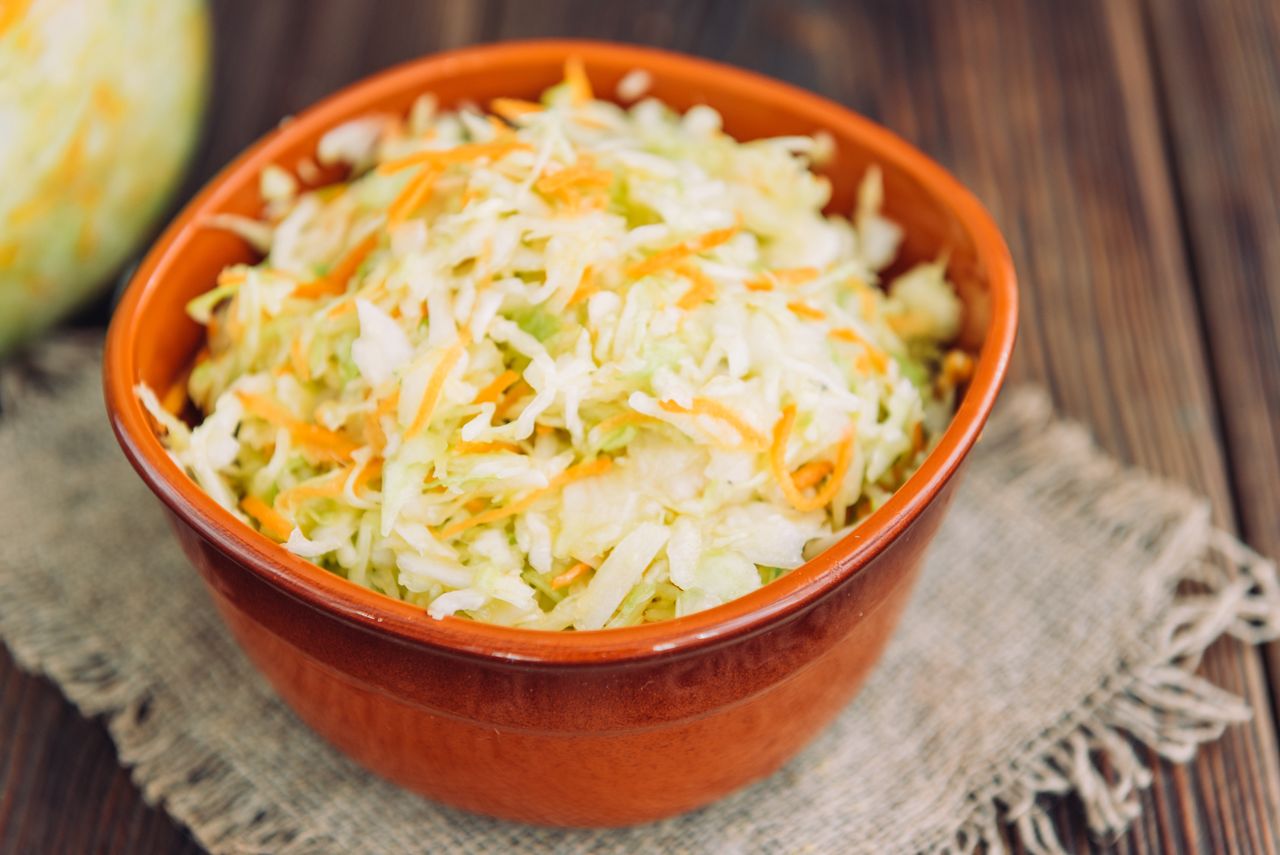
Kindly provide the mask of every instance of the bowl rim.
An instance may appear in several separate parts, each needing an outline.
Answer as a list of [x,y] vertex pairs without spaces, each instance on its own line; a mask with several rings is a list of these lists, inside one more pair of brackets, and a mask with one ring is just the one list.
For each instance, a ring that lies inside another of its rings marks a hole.
[[[882,126],[829,99],[751,71],[666,50],[592,40],[548,39],[471,46],[426,56],[385,69],[329,95],[260,138],[225,167],[188,202],[155,243],[132,278],[109,326],[103,361],[104,389],[109,421],[125,454],[148,486],[174,514],[222,553],[278,590],[322,612],[372,632],[459,656],[557,666],[606,664],[678,654],[754,634],[807,608],[858,572],[908,528],[950,480],[979,436],[1007,371],[1016,332],[1017,301],[1015,273],[1006,243],[981,203],[940,165]],[[428,90],[435,80],[484,66],[518,67],[561,60],[572,53],[582,58],[589,70],[593,62],[642,68],[675,79],[715,79],[717,87],[776,104],[853,138],[927,187],[970,233],[980,263],[989,273],[992,317],[967,393],[935,449],[888,501],[834,547],[775,581],[738,599],[692,615],[634,627],[571,632],[515,628],[452,617],[432,620],[424,609],[362,587],[293,554],[233,516],[209,497],[173,462],[154,433],[133,388],[138,372],[132,343],[140,333],[148,298],[181,268],[182,250],[201,227],[199,222],[226,202],[233,186],[252,179],[287,146],[367,110],[369,100],[408,89]]]

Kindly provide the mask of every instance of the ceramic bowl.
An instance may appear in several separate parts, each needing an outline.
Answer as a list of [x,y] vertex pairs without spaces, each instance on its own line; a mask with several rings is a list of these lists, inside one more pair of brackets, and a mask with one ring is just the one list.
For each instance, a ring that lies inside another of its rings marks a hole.
[[[592,42],[527,42],[478,47],[433,56],[382,72],[329,97],[256,143],[200,192],[164,233],[135,276],[112,322],[105,355],[105,391],[111,421],[127,457],[167,508],[182,546],[206,583],[214,604],[249,657],[303,720],[367,768],[433,799],[496,816],[543,824],[601,826],[639,823],[698,807],[773,772],[812,739],[851,699],[878,658],[907,602],[925,549],[938,527],[959,469],[992,408],[1013,346],[1016,310],[1015,278],[1005,244],[982,206],[939,166],[884,128],[813,94],[742,70],[661,51]],[[198,348],[201,330],[184,316],[184,303],[209,287],[223,265],[252,259],[241,240],[201,223],[217,211],[253,215],[259,210],[258,174],[267,163],[291,166],[311,155],[324,130],[371,111],[404,112],[421,92],[435,92],[443,105],[508,96],[530,98],[557,81],[570,54],[581,57],[597,93],[610,93],[624,74],[639,67],[653,75],[652,94],[681,109],[705,102],[721,112],[726,130],[740,139],[824,130],[834,137],[837,155],[825,170],[834,184],[833,210],[850,211],[858,179],[873,162],[884,171],[888,215],[906,227],[905,260],[932,259],[945,252],[966,308],[963,341],[977,355],[976,370],[948,430],[915,476],[848,538],[813,561],[748,596],[701,613],[657,624],[590,632],[552,633],[428,617],[422,609],[366,590],[287,552],[216,505],[165,454],[132,390],[139,380],[166,389]]]

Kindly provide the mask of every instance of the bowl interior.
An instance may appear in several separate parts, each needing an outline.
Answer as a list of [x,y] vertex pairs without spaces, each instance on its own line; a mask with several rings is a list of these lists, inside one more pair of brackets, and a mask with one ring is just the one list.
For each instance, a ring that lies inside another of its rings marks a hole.
[[402,65],[348,88],[284,123],[231,164],[184,210],[149,255],[126,293],[107,342],[106,379],[108,406],[126,453],[168,506],[278,584],[358,621],[377,608],[377,628],[429,643],[437,634],[465,647],[458,630],[532,657],[552,649],[552,641],[528,641],[529,636],[563,635],[481,625],[453,618],[423,623],[420,611],[358,587],[298,559],[226,514],[181,475],[162,450],[131,391],[140,380],[161,391],[178,379],[200,345],[203,330],[185,315],[186,302],[209,288],[227,264],[257,260],[241,239],[204,223],[214,213],[256,216],[261,207],[257,176],[268,163],[291,169],[313,156],[320,135],[343,121],[377,112],[403,115],[419,95],[432,92],[444,108],[468,102],[483,106],[496,96],[532,98],[561,79],[566,56],[579,56],[598,95],[609,98],[622,76],[639,67],[652,75],[650,94],[681,110],[700,104],[713,105],[722,115],[726,132],[739,139],[825,131],[835,139],[835,156],[823,170],[833,187],[829,211],[849,215],[861,177],[873,163],[884,171],[886,214],[905,228],[905,242],[895,269],[944,256],[966,309],[960,345],[978,354],[977,369],[952,424],[922,468],[851,537],[812,562],[747,597],[692,616],[643,627],[573,634],[581,656],[588,657],[585,636],[609,636],[592,655],[626,650],[633,656],[673,648],[672,635],[696,646],[799,605],[860,566],[917,515],[957,468],[990,412],[1012,348],[1016,312],[1013,271],[1003,241],[979,203],[940,167],[885,129],[815,95],[763,77],[707,61],[649,49],[588,42],[527,42],[466,49]]
[[[920,261],[947,256],[950,274],[967,306],[962,345],[976,353],[990,324],[989,273],[975,247],[973,236],[954,210],[890,150],[874,148],[862,134],[869,126],[846,127],[802,104],[789,105],[762,80],[746,85],[736,78],[691,74],[680,65],[700,62],[663,54],[616,49],[602,52],[590,45],[571,45],[566,49],[519,54],[499,54],[476,61],[464,58],[414,74],[399,73],[353,93],[349,90],[305,115],[306,132],[277,133],[218,177],[218,191],[205,207],[205,214],[230,213],[257,217],[262,207],[257,173],[271,162],[293,171],[301,160],[314,158],[316,141],[325,130],[346,120],[373,113],[405,114],[419,94],[433,92],[444,109],[468,102],[484,106],[494,97],[534,98],[561,79],[567,49],[585,58],[587,73],[598,95],[609,97],[624,74],[641,67],[653,75],[651,95],[682,111],[699,104],[713,105],[722,115],[726,132],[740,140],[825,131],[835,139],[835,158],[820,171],[831,181],[833,191],[828,213],[851,214],[858,184],[869,166],[878,164],[884,173],[886,214],[906,230],[902,252],[890,273]],[[219,271],[229,264],[257,260],[243,241],[220,229],[203,228],[197,220],[182,238],[182,275],[147,293],[142,311],[164,319],[164,335],[143,337],[134,342],[140,378],[157,389],[168,389],[197,351],[204,330],[185,316],[185,303],[211,287]]]

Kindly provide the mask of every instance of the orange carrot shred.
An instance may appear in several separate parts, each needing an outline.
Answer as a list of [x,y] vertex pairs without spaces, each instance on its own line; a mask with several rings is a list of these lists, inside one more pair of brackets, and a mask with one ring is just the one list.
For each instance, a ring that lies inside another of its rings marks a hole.
[[520,499],[503,506],[491,508],[465,519],[453,522],[439,530],[439,536],[446,539],[451,538],[472,527],[492,522],[522,513],[542,498],[553,493],[571,482],[602,474],[612,467],[612,458],[602,457],[593,461],[572,466],[553,478],[547,486],[530,492]]
[[262,532],[278,541],[285,541],[290,537],[294,526],[287,518],[268,505],[261,499],[256,496],[250,495],[240,501],[240,508],[257,522]]
[[826,318],[826,313],[802,301],[792,301],[787,303],[787,307],[796,315],[807,319],[816,320],[821,320]]
[[578,285],[576,289],[566,305],[572,306],[584,301],[597,291],[599,290],[599,283],[597,278],[593,274],[592,266],[585,266]]
[[628,276],[637,279],[678,264],[686,258],[708,251],[730,240],[740,228],[736,223],[734,226],[711,231],[697,237],[657,252],[645,259],[630,266],[626,271]]
[[774,427],[772,442],[769,449],[770,467],[785,497],[799,511],[808,512],[820,509],[832,501],[840,489],[852,458],[853,436],[852,427],[839,444],[835,461],[826,484],[811,496],[806,496],[786,468],[785,459],[787,445],[796,417],[796,405],[788,404]]
[[313,299],[324,296],[336,296],[345,292],[349,281],[366,258],[377,248],[379,236],[376,231],[367,235],[358,243],[323,276],[295,288],[291,295],[301,299]]
[[821,482],[833,469],[833,465],[828,461],[812,461],[803,465],[792,473],[792,482],[799,489],[803,490],[814,486]]
[[310,369],[303,335],[299,334],[294,337],[290,349],[290,364],[295,374],[302,382],[310,381]]
[[811,281],[820,275],[820,271],[814,267],[798,267],[772,270],[772,275],[775,281],[783,285],[798,285]]
[[942,361],[941,369],[942,379],[945,384],[953,387],[968,381],[972,376],[974,365],[973,358],[967,353],[958,349],[952,349],[947,352]]
[[187,392],[187,385],[191,371],[189,369],[182,372],[168,388],[161,402],[164,409],[174,416],[180,416],[185,408],[188,399]]
[[874,345],[855,330],[849,327],[841,327],[829,331],[828,335],[832,338],[842,341],[861,345],[864,349],[869,366],[878,373],[884,373],[888,367],[888,358],[885,353]]
[[498,402],[495,409],[494,417],[504,417],[511,408],[519,399],[533,389],[522,379],[514,383]]
[[593,100],[594,96],[592,88],[586,73],[584,64],[581,58],[576,56],[571,56],[565,61],[564,72],[565,82],[569,87],[571,102],[574,106],[580,106]]
[[521,453],[521,448],[515,443],[498,441],[480,442],[471,442],[460,440],[454,444],[454,451],[460,454],[483,454],[500,452]]
[[236,395],[249,414],[287,430],[294,441],[324,456],[339,460],[346,460],[359,445],[343,435],[297,419],[283,406],[263,396],[237,390]]
[[680,264],[676,269],[683,276],[691,281],[691,287],[677,300],[677,306],[683,310],[690,310],[714,298],[717,290],[715,281],[690,263]]
[[592,428],[602,437],[618,427],[629,424],[660,423],[660,420],[652,416],[635,411],[625,411],[604,419]]
[[477,393],[473,400],[474,405],[492,402],[496,403],[505,390],[520,379],[520,375],[514,371],[509,369],[504,371]]
[[300,501],[307,499],[334,498],[340,495],[347,479],[353,470],[350,466],[333,470],[324,475],[284,490],[277,494],[275,501],[275,508],[292,510]]
[[389,226],[395,226],[403,222],[426,204],[434,190],[436,180],[440,174],[435,169],[424,169],[420,174],[409,180],[387,209],[387,222]]
[[354,493],[358,494],[373,480],[381,476],[384,462],[380,459],[373,459],[361,468],[354,481],[352,487]]
[[504,119],[513,120],[521,116],[536,112],[540,112],[544,109],[542,105],[536,102],[513,98],[500,98],[492,99],[489,106],[491,111]]
[[550,582],[550,586],[554,589],[558,589],[569,586],[575,581],[593,569],[587,562],[579,562],[569,569],[553,578]]
[[746,420],[729,408],[715,400],[704,398],[695,398],[690,407],[685,407],[674,401],[667,400],[659,401],[659,406],[666,411],[675,413],[705,415],[727,422],[739,435],[746,447],[765,448],[769,443],[765,436],[749,424]]
[[428,381],[416,414],[405,434],[406,437],[414,435],[428,425],[441,396],[445,380],[459,360],[470,342],[470,333],[465,327],[456,340],[445,351]]
[[496,159],[517,150],[532,150],[528,144],[511,137],[509,130],[505,137],[487,142],[462,144],[449,149],[417,152],[397,159],[386,161],[377,167],[376,172],[382,175],[392,174],[415,166],[428,165],[439,168],[465,163],[484,158]]

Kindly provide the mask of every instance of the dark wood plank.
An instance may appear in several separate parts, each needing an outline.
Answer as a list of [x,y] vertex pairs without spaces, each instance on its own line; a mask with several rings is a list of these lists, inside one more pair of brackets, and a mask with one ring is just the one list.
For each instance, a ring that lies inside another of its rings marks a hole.
[[[477,40],[570,35],[646,42],[748,66],[830,95],[888,124],[948,165],[987,202],[1009,238],[1023,283],[1024,324],[1013,374],[1047,383],[1063,409],[1091,424],[1106,447],[1124,458],[1189,483],[1209,496],[1221,521],[1242,517],[1250,533],[1276,516],[1274,455],[1249,481],[1240,465],[1264,451],[1280,407],[1275,328],[1254,323],[1245,341],[1226,341],[1258,305],[1275,318],[1256,288],[1208,306],[1216,375],[1209,372],[1192,273],[1208,288],[1207,268],[1254,282],[1239,243],[1214,244],[1214,226],[1239,242],[1229,218],[1192,216],[1188,198],[1225,193],[1218,201],[1229,213],[1248,210],[1255,245],[1276,232],[1275,207],[1254,209],[1250,173],[1221,166],[1188,170],[1182,150],[1207,151],[1228,166],[1253,145],[1234,131],[1209,136],[1195,126],[1230,110],[1212,100],[1225,92],[1238,100],[1259,89],[1257,64],[1269,45],[1265,35],[1242,36],[1217,19],[1210,35],[1190,7],[1154,0],[1164,95],[1178,145],[1171,164],[1139,5],[1104,0],[1067,4],[933,2],[842,4],[789,0],[615,4],[576,0],[377,3],[218,0],[215,10],[218,66],[206,137],[186,192],[190,192],[250,141],[283,117],[352,79],[418,54]],[[0,659],[0,851],[188,852],[194,845],[160,815],[145,808],[120,768],[100,725],[81,720],[46,682],[17,674],[7,656]],[[1216,682],[1249,697],[1261,714],[1182,769],[1160,766],[1156,786],[1144,798],[1144,816],[1116,847],[1131,852],[1268,851],[1279,837],[1280,775],[1264,671],[1257,655],[1223,644],[1208,656],[1204,669]],[[1095,850],[1075,804],[1055,805],[1069,852]],[[1235,507],[1219,439],[1213,376],[1217,377],[1240,497],[1258,508]],[[1241,360],[1264,358],[1234,386],[1230,375]],[[1257,16],[1270,0],[1231,0],[1231,5]],[[1274,240],[1263,272],[1280,272]],[[1231,65],[1230,49],[1251,53],[1244,65]],[[1268,409],[1251,409],[1248,396],[1262,394]],[[1192,233],[1193,256],[1185,253],[1183,227]],[[1179,92],[1201,86],[1187,108]],[[1271,415],[1262,431],[1250,419]]]
[[0,645],[0,852],[13,853],[163,852],[196,853],[201,851],[192,839],[163,812],[148,807],[117,760],[115,750],[102,724],[82,717],[51,683],[20,672],[7,651]]
[[[1153,0],[1147,6],[1162,85],[1162,101],[1169,118],[1170,146],[1182,193],[1184,217],[1220,401],[1227,452],[1233,474],[1241,527],[1248,540],[1269,557],[1280,557],[1280,245],[1280,53],[1280,4],[1267,0],[1239,0],[1216,6]],[[1280,679],[1280,646],[1270,650],[1273,685]]]
[[[1064,4],[872,4],[845,15],[819,5],[803,6],[758,39],[788,43],[787,27],[799,27],[813,64],[808,85],[824,89],[894,128],[946,163],[987,202],[1009,239],[1023,286],[1023,324],[1014,376],[1047,382],[1063,410],[1089,423],[1103,445],[1120,457],[1193,485],[1211,498],[1219,521],[1232,521],[1234,506],[1217,432],[1217,413],[1164,143],[1140,9],[1136,4],[1099,2]],[[1280,782],[1266,676],[1257,653],[1227,645],[1212,650],[1203,668],[1214,681],[1249,698],[1259,713],[1252,725],[1233,729],[1184,770],[1158,765],[1157,785],[1144,796],[1144,817],[1123,842],[1132,851],[1261,851],[1280,836]],[[1071,825],[1069,848],[1089,848]],[[729,59],[746,62],[748,47]]]

